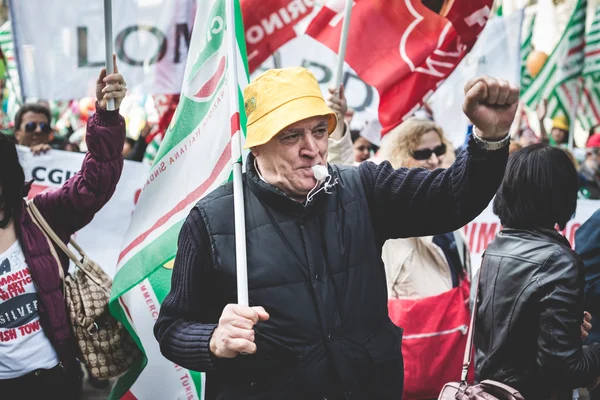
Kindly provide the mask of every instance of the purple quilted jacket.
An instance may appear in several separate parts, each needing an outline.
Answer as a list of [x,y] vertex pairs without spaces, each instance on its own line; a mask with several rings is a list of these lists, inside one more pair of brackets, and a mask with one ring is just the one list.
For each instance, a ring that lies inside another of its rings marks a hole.
[[[38,195],[34,199],[35,204],[53,229],[64,242],[68,242],[72,234],[87,225],[112,196],[120,177],[123,166],[122,151],[126,132],[124,120],[117,111],[99,111],[88,120],[86,141],[88,148],[81,171],[70,179],[58,190]],[[74,364],[78,351],[68,318],[57,265],[44,234],[34,223],[25,209],[24,201],[21,210],[16,216],[19,221],[17,233],[33,278],[38,289],[38,304],[41,325],[56,351],[65,368]],[[64,271],[68,269],[68,257],[57,247]]]

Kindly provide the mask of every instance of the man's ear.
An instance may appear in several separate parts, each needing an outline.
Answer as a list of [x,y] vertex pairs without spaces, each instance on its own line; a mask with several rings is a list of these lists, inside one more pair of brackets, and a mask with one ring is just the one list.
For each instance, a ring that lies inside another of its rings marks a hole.
[[259,154],[258,148],[255,146],[256,147],[251,147],[250,150],[254,157],[257,157]]
[[14,136],[18,144],[22,144],[23,132],[21,129],[14,131]]

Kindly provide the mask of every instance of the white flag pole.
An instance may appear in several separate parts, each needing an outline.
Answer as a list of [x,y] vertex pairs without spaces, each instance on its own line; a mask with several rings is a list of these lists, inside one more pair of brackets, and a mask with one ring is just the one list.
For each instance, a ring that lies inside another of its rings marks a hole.
[[343,70],[347,45],[348,36],[350,24],[352,10],[353,4],[353,0],[346,0],[344,16],[340,41],[338,53],[338,62],[336,68],[334,79],[335,86],[337,90],[342,82],[343,74]]
[[[232,122],[232,130],[238,131],[232,139],[232,156],[235,161],[233,167],[234,210],[234,214],[236,249],[236,267],[238,304],[249,306],[247,267],[246,240],[245,217],[242,176],[242,135],[239,118],[237,118],[235,125]],[[238,57],[235,20],[235,0],[226,0],[226,13],[228,64],[228,83],[230,98],[230,114],[234,114],[239,112],[239,103],[238,90],[239,86],[238,71]]]
[[[112,0],[104,0],[104,16],[105,38],[105,50],[106,70],[108,75],[114,74],[113,51],[113,45],[112,22]],[[109,99],[107,103],[107,110],[111,111],[115,110],[115,104],[114,99]]]

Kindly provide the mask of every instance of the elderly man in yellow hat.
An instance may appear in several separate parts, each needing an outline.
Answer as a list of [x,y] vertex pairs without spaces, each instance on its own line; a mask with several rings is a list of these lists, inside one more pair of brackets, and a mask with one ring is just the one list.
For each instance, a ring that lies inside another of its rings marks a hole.
[[393,169],[387,161],[379,165],[366,162],[355,168],[327,165],[328,136],[336,127],[336,115],[327,107],[315,77],[303,67],[267,71],[252,82],[243,92],[248,119],[246,146],[251,149],[244,178],[249,296],[250,306],[237,305],[232,183],[227,183],[202,199],[192,211],[182,227],[173,273],[171,291],[165,299],[154,331],[164,356],[187,369],[206,372],[206,399],[399,399],[403,390],[402,329],[393,325],[388,317],[386,279],[381,257],[382,245],[387,239],[437,234],[456,230],[471,221],[489,204],[502,179],[508,155],[508,132],[515,114],[519,90],[505,82],[486,77],[467,83],[464,111],[477,127],[467,147],[448,170]]

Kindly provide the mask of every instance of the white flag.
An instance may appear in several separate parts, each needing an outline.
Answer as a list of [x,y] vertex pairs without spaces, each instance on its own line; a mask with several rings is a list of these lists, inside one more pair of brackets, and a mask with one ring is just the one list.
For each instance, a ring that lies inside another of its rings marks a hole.
[[[95,92],[95,80],[99,70],[105,63],[104,22],[103,2],[99,0],[20,0],[11,2],[11,17],[14,29],[15,48],[26,97],[50,100],[62,100],[92,96]],[[129,93],[154,94],[171,94],[180,92],[194,15],[195,0],[119,0],[114,2],[113,13],[114,50],[116,54],[119,71],[126,77]]]

